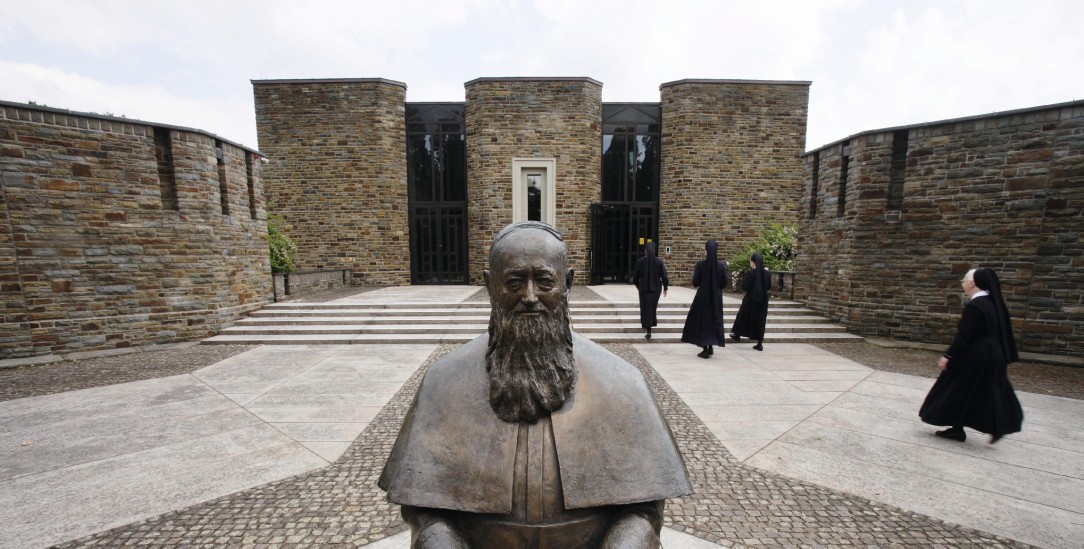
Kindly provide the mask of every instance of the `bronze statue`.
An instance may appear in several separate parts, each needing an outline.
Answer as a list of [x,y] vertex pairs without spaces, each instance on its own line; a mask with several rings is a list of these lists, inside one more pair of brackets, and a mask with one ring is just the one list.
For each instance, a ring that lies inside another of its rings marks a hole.
[[378,483],[391,501],[402,505],[402,515],[412,530],[412,548],[561,547],[658,548],[665,499],[692,493],[687,472],[668,425],[657,406],[641,373],[626,361],[571,331],[568,298],[574,272],[568,268],[564,240],[554,228],[539,222],[517,222],[505,228],[494,239],[485,278],[493,307],[488,332],[433,364],[423,380]]

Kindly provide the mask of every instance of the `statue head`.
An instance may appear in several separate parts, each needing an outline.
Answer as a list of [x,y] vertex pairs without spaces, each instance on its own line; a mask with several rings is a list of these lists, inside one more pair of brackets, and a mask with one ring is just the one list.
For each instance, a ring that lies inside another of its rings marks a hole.
[[494,411],[502,420],[510,422],[535,422],[539,418],[560,408],[572,393],[576,377],[568,304],[573,272],[567,265],[566,248],[561,234],[548,224],[529,221],[511,224],[495,236],[490,252],[490,268],[484,275],[491,302],[487,366],[490,377],[490,403]]

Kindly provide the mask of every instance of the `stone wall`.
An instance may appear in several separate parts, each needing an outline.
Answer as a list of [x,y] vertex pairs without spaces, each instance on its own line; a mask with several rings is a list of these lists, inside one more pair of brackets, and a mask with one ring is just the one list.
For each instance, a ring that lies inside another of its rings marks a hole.
[[265,180],[272,213],[283,215],[285,232],[299,244],[296,270],[351,269],[355,283],[369,285],[402,285],[410,283],[410,265],[405,127],[405,84],[382,79],[329,80],[253,80],[259,145],[271,162]]
[[682,80],[661,85],[662,119],[662,165],[660,203],[660,247],[672,246],[671,254],[665,257],[672,284],[689,285],[696,261],[704,257],[704,241],[717,239],[721,260],[731,256],[756,237],[768,221],[796,225],[799,217],[797,208],[802,188],[802,155],[805,143],[809,82],[717,80]]
[[512,158],[556,158],[556,227],[563,232],[571,268],[576,270],[575,284],[587,284],[589,264],[587,254],[590,243],[589,205],[601,199],[601,83],[588,78],[481,78],[466,83],[466,109],[469,240],[472,246],[470,257],[470,281],[476,284],[482,283],[482,270],[487,268],[490,243],[498,231],[512,221]]
[[[964,302],[959,280],[970,267],[992,267],[999,275],[1022,351],[1084,357],[1084,197],[1084,101],[864,133],[806,154],[796,298],[861,334],[948,345]],[[890,208],[889,202],[893,141],[907,139],[903,161],[901,202]],[[842,146],[848,145],[848,170],[843,211],[839,212]],[[818,164],[816,214],[811,216],[814,162]]]
[[0,228],[0,358],[124,348],[132,346],[179,342],[210,336],[242,315],[265,304],[272,294],[262,188],[257,153],[196,130],[155,125],[144,122],[0,101]]

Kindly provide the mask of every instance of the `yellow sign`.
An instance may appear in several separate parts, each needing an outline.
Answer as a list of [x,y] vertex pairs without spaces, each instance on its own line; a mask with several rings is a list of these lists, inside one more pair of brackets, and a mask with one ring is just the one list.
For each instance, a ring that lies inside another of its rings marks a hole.
[[645,240],[642,236],[640,239],[639,237],[639,243],[640,245],[644,245],[645,244]]

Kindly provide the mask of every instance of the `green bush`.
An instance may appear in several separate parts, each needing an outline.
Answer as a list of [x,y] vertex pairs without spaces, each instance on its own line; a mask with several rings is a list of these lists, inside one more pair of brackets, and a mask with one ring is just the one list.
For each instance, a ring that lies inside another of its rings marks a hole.
[[797,228],[774,222],[770,222],[761,231],[759,237],[754,241],[748,244],[737,254],[730,259],[730,267],[735,278],[739,280],[749,268],[750,257],[757,251],[762,255],[766,269],[774,271],[793,271],[796,256],[797,236]]
[[283,220],[279,214],[269,214],[267,221],[271,267],[273,273],[288,273],[293,271],[297,252],[297,247],[293,240],[285,233],[282,226]]

